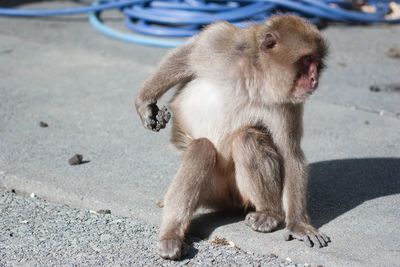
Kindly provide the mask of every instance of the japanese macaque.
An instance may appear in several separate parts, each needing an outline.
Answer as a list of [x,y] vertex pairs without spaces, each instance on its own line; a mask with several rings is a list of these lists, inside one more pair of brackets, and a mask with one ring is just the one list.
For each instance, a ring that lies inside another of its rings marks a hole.
[[182,162],[164,198],[164,207],[158,246],[160,256],[167,259],[181,258],[185,234],[193,214],[198,207],[217,209],[252,208],[245,218],[245,224],[255,231],[270,232],[284,225],[286,240],[299,239],[309,246],[324,247],[331,239],[311,225],[306,209],[308,176],[306,160],[300,145],[303,131],[303,101],[317,89],[319,75],[324,66],[323,60],[326,54],[326,45],[318,30],[311,24],[296,16],[281,15],[272,17],[264,23],[240,29],[226,22],[217,23],[205,28],[202,32],[168,54],[155,72],[140,88],[135,105],[144,126],[156,132],[165,127],[171,116],[166,107],[159,109],[156,101],[169,89],[176,86],[176,92],[170,103],[172,115],[172,144],[182,152]]

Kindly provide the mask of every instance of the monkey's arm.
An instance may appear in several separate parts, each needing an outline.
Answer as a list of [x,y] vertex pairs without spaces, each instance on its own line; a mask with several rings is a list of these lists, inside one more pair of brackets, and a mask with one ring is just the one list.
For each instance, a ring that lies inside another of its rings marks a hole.
[[293,148],[283,154],[284,166],[284,173],[285,173],[283,189],[284,206],[286,214],[286,224],[288,228],[297,223],[309,223],[309,219],[306,208],[307,202],[306,195],[307,197],[308,171],[308,167],[305,159],[303,153],[300,148]]
[[138,113],[144,126],[150,130],[157,131],[165,127],[171,116],[171,115],[165,106],[160,110],[157,105],[157,100],[169,89],[180,83],[184,83],[189,81],[193,78],[194,74],[189,64],[189,57],[194,45],[194,41],[192,40],[186,44],[179,47],[170,52],[161,63],[156,71],[141,87],[135,100],[135,106]]
[[304,241],[306,245],[319,247],[326,246],[330,239],[324,234],[316,229],[311,225],[307,211],[308,166],[302,150],[300,144],[302,133],[302,124],[303,106],[298,106],[290,107],[287,111],[284,121],[285,121],[281,136],[278,140],[277,145],[283,159],[284,165],[283,203],[286,217],[286,234],[285,239],[288,240],[295,238]]
[[308,246],[322,247],[327,246],[327,243],[330,242],[330,238],[312,226],[310,222],[306,207],[307,202],[308,167],[300,147],[298,151],[290,152],[284,156],[284,165],[285,175],[283,195],[286,214],[286,229],[285,240],[297,239],[303,241]]

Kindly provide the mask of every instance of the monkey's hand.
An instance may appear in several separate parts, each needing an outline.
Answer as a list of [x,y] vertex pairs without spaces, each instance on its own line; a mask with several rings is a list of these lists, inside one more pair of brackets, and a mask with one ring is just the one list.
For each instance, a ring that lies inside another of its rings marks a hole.
[[287,241],[294,239],[296,239],[302,241],[309,247],[313,247],[313,246],[321,248],[322,247],[326,247],[330,241],[330,238],[323,233],[319,231],[312,226],[304,222],[299,222],[301,223],[296,223],[289,225],[286,228],[285,239]]
[[157,132],[166,127],[166,125],[170,119],[171,118],[171,114],[164,105],[163,109],[159,109],[156,103],[152,103],[150,104],[144,104],[138,107],[137,110],[144,126],[146,128]]

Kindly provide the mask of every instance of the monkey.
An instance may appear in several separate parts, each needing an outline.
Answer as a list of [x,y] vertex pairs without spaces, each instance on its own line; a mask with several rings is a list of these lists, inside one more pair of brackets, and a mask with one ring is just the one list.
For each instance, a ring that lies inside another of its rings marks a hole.
[[[194,212],[200,207],[221,210],[235,208],[250,210],[244,220],[246,225],[257,232],[271,232],[285,226],[285,240],[298,239],[310,247],[325,247],[330,241],[329,237],[312,226],[306,209],[308,177],[308,165],[301,147],[303,132],[303,103],[318,87],[319,77],[325,66],[324,60],[327,54],[327,44],[316,27],[304,19],[293,15],[274,15],[263,23],[252,25],[246,28],[239,28],[227,22],[218,22],[208,26],[184,44],[168,53],[152,76],[144,82],[135,99],[135,107],[145,128],[157,132],[164,128],[172,117],[171,142],[181,154],[181,163],[166,193],[158,243],[158,252],[162,258],[176,260],[183,256],[184,236]],[[170,88],[177,88],[168,107],[158,108],[157,101]]]

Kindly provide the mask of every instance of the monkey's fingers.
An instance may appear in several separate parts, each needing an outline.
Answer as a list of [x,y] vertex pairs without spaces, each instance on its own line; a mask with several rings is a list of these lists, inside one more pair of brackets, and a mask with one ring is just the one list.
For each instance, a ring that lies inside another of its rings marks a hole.
[[313,245],[313,243],[309,237],[310,236],[308,236],[304,234],[300,234],[292,232],[288,230],[285,234],[284,237],[285,240],[288,241],[295,239],[300,240],[298,241],[303,241],[308,247],[312,247]]
[[311,234],[309,235],[308,236],[309,240],[310,239],[313,244],[313,246],[319,247],[319,248],[323,247],[327,245],[325,241],[319,239],[318,236],[319,235]]
[[158,132],[160,129],[161,128],[157,120],[154,119],[150,117],[151,118],[148,118],[144,120],[144,124],[145,128],[146,128],[150,130]]
[[325,242],[327,243],[331,242],[331,241],[330,237],[329,237],[323,233],[321,232],[320,231],[320,235]]
[[314,232],[313,230],[311,235],[310,233],[309,235],[314,244],[317,246],[319,245],[319,247],[324,247],[328,246],[329,241],[330,243],[330,238],[323,233],[315,229],[314,228]]
[[313,246],[321,248],[327,246],[329,241],[326,241],[330,239],[325,235],[316,230],[317,231],[313,231],[306,233],[308,234],[302,233],[297,233],[289,230],[285,233],[284,238],[287,242],[288,241],[295,239],[302,241],[309,247],[313,247]]
[[292,233],[290,231],[286,231],[284,234],[284,240],[286,241],[290,241],[294,239]]
[[158,126],[157,125],[157,121],[156,116],[159,110],[159,109],[155,103],[150,103],[152,104],[145,104],[141,107],[138,110],[144,126],[146,128],[153,131],[159,131],[160,127]]
[[166,127],[166,125],[170,119],[171,118],[171,114],[167,109],[165,106],[162,109],[157,112],[156,119],[160,126],[160,129],[162,129]]
[[305,240],[308,239],[306,234],[302,233],[297,233],[293,231],[287,230],[284,236],[284,238],[286,241],[290,241],[294,239],[295,239],[306,242],[308,245],[308,241],[311,241],[309,240]]
[[154,119],[148,118],[149,119],[145,119],[144,122],[144,126],[148,129],[153,130],[154,127],[155,129],[156,121]]
[[165,105],[162,109],[163,115],[163,120],[164,118],[165,122],[168,122],[170,120],[171,116],[171,114],[168,110],[166,106]]

